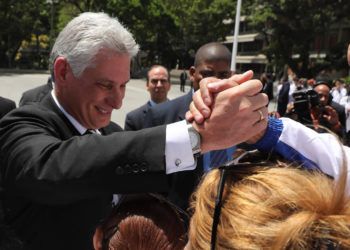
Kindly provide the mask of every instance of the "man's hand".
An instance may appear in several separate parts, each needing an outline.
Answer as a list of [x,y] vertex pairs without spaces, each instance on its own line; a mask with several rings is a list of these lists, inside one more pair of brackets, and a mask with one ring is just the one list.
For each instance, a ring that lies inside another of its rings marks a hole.
[[[214,98],[210,106],[211,110],[211,115],[200,124],[193,122],[193,127],[201,134],[202,140],[201,148],[203,153],[212,150],[227,148],[247,140],[259,134],[259,138],[255,138],[254,142],[260,138],[267,126],[267,121],[268,111],[266,107],[268,103],[268,96],[259,92],[262,88],[262,83],[258,80],[248,80],[237,86],[228,88],[220,92],[215,94]],[[193,101],[190,107],[190,113],[200,113]],[[236,85],[231,77],[228,82],[226,82],[221,86]]]
[[327,123],[329,124],[328,128],[330,128],[333,132],[337,133],[341,131],[342,127],[339,121],[338,113],[335,109],[328,105],[327,105],[323,107],[317,107],[311,108],[310,112],[313,123],[315,129],[318,129],[320,124],[321,124],[320,120],[322,119]]
[[339,119],[338,114],[336,110],[330,106],[326,105],[323,113],[322,116],[331,126],[334,126],[338,124],[339,123]]
[[[236,74],[228,79],[219,80],[219,79],[212,77],[204,78],[200,83],[200,89],[194,93],[193,98],[193,103],[191,103],[190,110],[193,110],[186,113],[186,118],[190,123],[194,120],[199,124],[203,122],[205,118],[209,117],[211,113],[211,106],[215,97],[216,93],[220,92],[224,90],[238,85],[249,80],[253,77],[253,71],[249,70],[243,74]],[[195,109],[191,108],[194,104]]]

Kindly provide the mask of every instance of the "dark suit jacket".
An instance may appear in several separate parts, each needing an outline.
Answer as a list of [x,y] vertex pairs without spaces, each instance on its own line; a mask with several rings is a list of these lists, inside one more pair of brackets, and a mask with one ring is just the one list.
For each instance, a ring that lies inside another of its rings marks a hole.
[[111,124],[105,128],[101,129],[102,135],[94,134],[81,136],[58,108],[54,102],[51,95],[46,95],[40,103],[25,105],[15,110],[0,121],[0,181],[5,211],[5,222],[13,227],[18,235],[25,243],[26,249],[92,249],[92,237],[97,223],[109,213],[113,193],[149,192],[163,192],[168,190],[168,180],[164,170],[165,134],[166,126],[131,132],[114,132],[122,129],[115,124]]
[[336,102],[332,101],[330,102],[330,106],[336,110],[338,115],[339,122],[341,123],[344,128],[345,128],[346,124],[346,115],[344,106],[343,106]]
[[146,115],[145,120],[145,127],[152,127],[160,125],[168,124],[179,121],[184,120],[186,112],[189,110],[189,106],[192,100],[192,90],[189,93],[169,101],[157,105],[149,109]]
[[49,78],[47,84],[41,85],[39,86],[28,90],[23,93],[19,103],[19,106],[23,106],[23,105],[32,103],[33,102],[40,102],[52,89],[52,83],[51,78]]
[[132,131],[140,130],[140,129],[144,128],[144,122],[145,116],[151,106],[151,104],[149,100],[147,103],[136,109],[129,112],[126,116],[124,127],[125,130]]
[[11,100],[6,98],[0,97],[0,119],[4,116],[10,111],[16,108],[16,106],[15,102]]
[[284,81],[282,86],[278,95],[277,100],[277,112],[278,112],[280,116],[284,116],[286,112],[287,107],[289,100],[289,96],[290,84],[288,81]]
[[[174,99],[164,103],[159,104],[149,109],[146,116],[145,121],[145,127],[152,127],[161,125],[168,124],[179,121],[184,120],[186,112],[189,110],[189,106],[192,100],[192,91],[187,94]],[[167,194],[167,196],[171,201],[185,210],[188,208],[190,195],[191,195],[198,183],[203,173],[203,161],[201,156],[198,160],[196,169],[193,171],[186,171],[175,173],[170,175],[171,185],[170,190]]]

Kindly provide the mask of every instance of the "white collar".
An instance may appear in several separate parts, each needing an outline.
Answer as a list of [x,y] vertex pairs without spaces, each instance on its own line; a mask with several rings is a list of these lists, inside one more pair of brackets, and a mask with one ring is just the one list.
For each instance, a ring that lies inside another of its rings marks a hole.
[[[58,107],[63,113],[71,123],[77,130],[82,136],[87,130],[87,128],[86,128],[79,123],[76,119],[67,112],[65,110],[61,105],[58,100],[55,93],[54,88],[51,92],[51,96],[52,96],[55,102]],[[99,130],[94,130],[97,132],[95,133],[101,134]]]
[[151,107],[156,106],[154,105],[158,104],[151,99],[149,101]]

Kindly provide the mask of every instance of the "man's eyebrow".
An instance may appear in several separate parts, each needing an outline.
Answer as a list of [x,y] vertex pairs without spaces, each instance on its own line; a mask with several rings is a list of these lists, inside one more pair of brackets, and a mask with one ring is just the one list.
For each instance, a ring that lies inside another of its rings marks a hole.
[[114,82],[114,81],[107,79],[100,79],[98,80],[97,81],[97,82],[104,83],[109,83],[113,84]]
[[163,79],[169,79],[166,77],[153,77],[155,78],[150,78],[150,80],[154,80]]
[[128,84],[126,83],[130,82],[130,79],[126,81],[121,84]]
[[[99,79],[101,80],[97,80],[97,82],[108,84],[118,84],[118,83],[112,80],[106,79]],[[129,79],[124,82],[121,82],[121,84],[126,84],[131,80]]]

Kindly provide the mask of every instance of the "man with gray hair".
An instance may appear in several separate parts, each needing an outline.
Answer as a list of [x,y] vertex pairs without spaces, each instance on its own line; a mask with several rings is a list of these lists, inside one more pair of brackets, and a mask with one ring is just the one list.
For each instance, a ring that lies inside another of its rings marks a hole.
[[[51,52],[50,65],[54,89],[39,102],[25,105],[9,113],[0,123],[0,168],[1,186],[6,224],[12,226],[19,237],[23,242],[26,249],[92,249],[92,236],[99,221],[111,210],[112,193],[165,192],[169,189],[167,174],[194,169],[197,154],[217,149],[230,147],[245,140],[266,128],[267,104],[267,96],[258,92],[263,88],[259,80],[248,80],[233,88],[216,95],[217,108],[214,108],[206,126],[187,124],[183,121],[177,123],[131,132],[123,132],[121,128],[110,121],[112,110],[121,108],[125,93],[126,85],[130,78],[130,60],[138,51],[138,46],[129,32],[115,19],[103,13],[83,13],[69,22],[58,36]],[[234,78],[224,80],[233,83]]]

